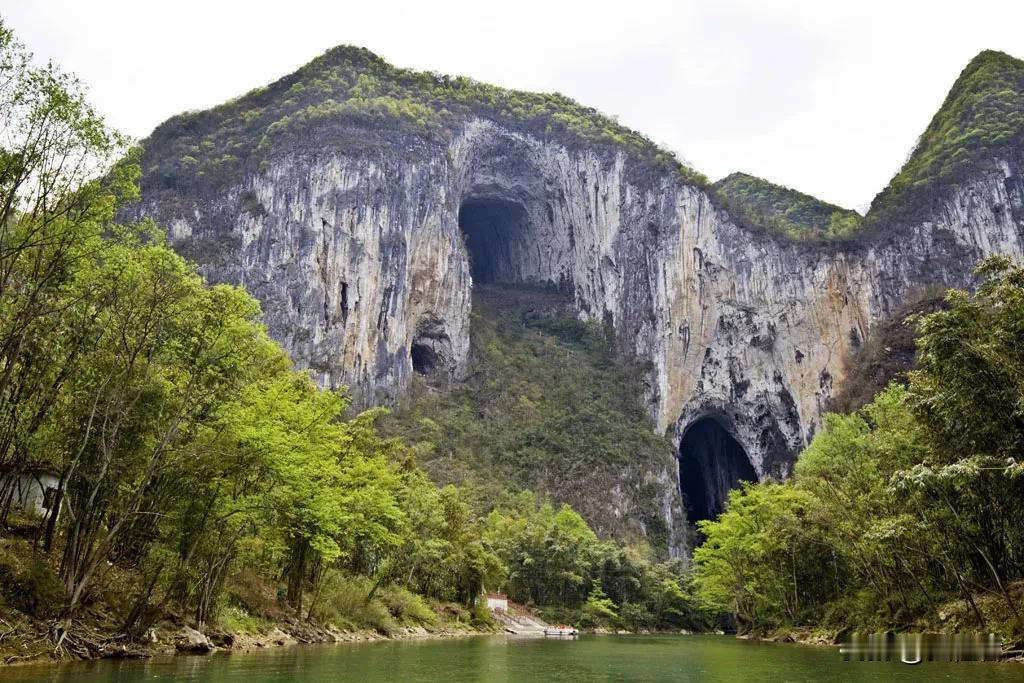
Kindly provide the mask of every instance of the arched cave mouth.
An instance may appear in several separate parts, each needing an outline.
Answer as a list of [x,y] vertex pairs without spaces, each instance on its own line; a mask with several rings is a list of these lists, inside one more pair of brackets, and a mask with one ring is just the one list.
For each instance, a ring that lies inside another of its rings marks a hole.
[[453,367],[453,354],[451,341],[447,333],[445,322],[442,318],[432,314],[426,314],[418,321],[409,348],[409,355],[413,372],[427,380],[430,385],[442,385],[451,379]]
[[757,482],[758,477],[742,445],[712,416],[697,419],[685,432],[679,446],[679,466],[680,488],[688,520],[692,524],[704,519],[714,519],[722,512],[730,490],[739,487],[741,481]]
[[435,351],[428,345],[414,342],[411,346],[410,353],[413,369],[416,373],[427,376],[431,375],[439,368],[439,358]]
[[499,283],[507,284],[521,282],[523,278],[522,255],[524,251],[528,222],[527,212],[521,204],[500,198],[468,198],[460,208],[458,222],[465,239],[473,281],[486,284]]

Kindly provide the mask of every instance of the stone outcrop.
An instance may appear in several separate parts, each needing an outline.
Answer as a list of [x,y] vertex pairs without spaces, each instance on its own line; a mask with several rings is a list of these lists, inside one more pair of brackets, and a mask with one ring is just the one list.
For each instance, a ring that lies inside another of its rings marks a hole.
[[188,626],[183,626],[175,636],[174,640],[176,651],[181,652],[195,654],[207,654],[213,652],[216,648],[207,637],[202,633]]
[[758,476],[783,477],[818,427],[824,403],[844,378],[844,362],[877,320],[890,314],[902,301],[931,286],[970,286],[972,267],[984,256],[999,253],[1022,259],[1024,190],[1019,168],[1006,161],[999,172],[982,174],[947,198],[929,220],[850,243],[803,243],[740,227],[702,191],[674,174],[634,162],[627,154],[539,137],[471,116],[447,144],[428,145],[397,133],[382,151],[280,150],[258,170],[238,175],[215,198],[144,192],[138,211],[169,226],[171,241],[212,280],[243,285],[263,302],[269,331],[326,386],[348,385],[364,404],[395,398],[417,370],[444,381],[461,379],[468,365],[470,303],[474,278],[493,282],[546,283],[571,290],[580,316],[607,325],[622,350],[642,361],[647,407],[658,428],[678,439],[700,417],[713,416],[743,445]]
[[238,178],[223,197],[171,206],[144,198],[141,211],[168,224],[173,244],[197,261],[209,279],[242,284],[263,302],[270,331],[326,386],[350,385],[366,402],[386,400],[404,389],[414,369],[413,350],[420,346],[429,360],[423,370],[459,378],[466,368],[472,281],[470,251],[458,222],[483,221],[492,243],[479,248],[488,271],[477,274],[493,282],[546,283],[572,288],[580,316],[612,325],[621,348],[649,363],[646,381],[650,412],[659,428],[680,432],[701,415],[716,414],[742,443],[759,473],[780,475],[817,426],[823,402],[842,379],[844,359],[865,337],[873,321],[887,315],[907,297],[930,286],[969,286],[973,265],[987,254],[1003,253],[1020,259],[1024,245],[1020,215],[1024,186],[1016,169],[1004,163],[1002,173],[981,177],[951,196],[934,219],[864,243],[800,243],[740,228],[702,191],[667,175],[632,171],[627,155],[570,148],[475,119],[447,149],[410,159],[404,154],[372,158],[334,154],[281,155],[263,171]]

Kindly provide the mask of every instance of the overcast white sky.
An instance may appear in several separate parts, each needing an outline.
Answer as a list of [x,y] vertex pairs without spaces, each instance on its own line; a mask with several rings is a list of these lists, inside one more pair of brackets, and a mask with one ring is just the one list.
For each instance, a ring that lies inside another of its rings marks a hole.
[[517,89],[560,92],[605,111],[675,151],[714,179],[740,169],[850,207],[863,208],[896,171],[964,65],[980,50],[992,47],[1024,58],[1024,1],[992,0],[911,2],[906,0],[814,1],[605,1],[507,0],[501,2],[369,0],[354,2],[182,0],[167,2],[99,0],[3,0],[0,14],[40,60],[52,59],[86,80],[96,105],[122,131],[141,138],[174,113],[211,106],[289,73],[328,48],[343,43],[365,46],[396,65],[463,75]]

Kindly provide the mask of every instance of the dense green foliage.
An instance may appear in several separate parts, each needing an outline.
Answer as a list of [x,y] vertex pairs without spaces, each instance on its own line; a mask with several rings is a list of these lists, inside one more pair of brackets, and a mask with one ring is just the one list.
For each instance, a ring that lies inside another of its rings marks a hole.
[[865,341],[858,338],[852,340],[855,350],[848,360],[845,370],[845,377],[839,389],[828,402],[829,412],[849,413],[861,408],[895,380],[906,386],[909,371],[913,368],[917,354],[916,342],[918,325],[924,315],[944,308],[944,293],[939,290],[922,292],[897,310],[891,317],[880,320],[873,325]]
[[792,189],[743,173],[733,173],[713,184],[711,188],[717,198],[729,211],[732,216],[745,224],[783,234],[793,239],[832,239],[848,237],[860,228],[862,217],[854,211],[845,209]]
[[[424,468],[441,483],[469,481],[493,497],[506,488],[542,491],[578,510],[601,535],[640,539],[639,521],[647,531],[641,536],[665,553],[669,539],[658,506],[670,485],[650,478],[661,471],[669,481],[674,468],[672,444],[654,434],[653,424],[641,408],[636,368],[615,354],[602,328],[575,318],[569,298],[553,291],[476,285],[470,340],[472,363],[467,382],[447,393],[420,386],[385,423],[387,432],[417,446]],[[621,505],[593,495],[594,491],[620,491]]]
[[943,191],[962,182],[980,170],[995,170],[996,158],[1018,158],[1024,142],[1024,62],[1001,52],[985,51],[975,57],[962,72],[902,168],[873,202],[868,217],[871,222],[918,220],[932,209],[936,199],[945,197]]
[[[344,421],[345,396],[316,388],[307,375],[293,371],[283,351],[265,335],[256,301],[238,288],[208,285],[146,224],[124,226],[113,223],[117,196],[132,196],[131,167],[125,163],[92,193],[74,192],[75,211],[53,216],[53,209],[23,211],[39,194],[26,183],[11,191],[16,207],[0,234],[2,364],[0,370],[0,467],[6,480],[50,471],[58,476],[49,514],[32,532],[44,552],[51,553],[63,588],[57,644],[76,652],[75,620],[98,596],[112,574],[133,572],[119,618],[125,633],[140,633],[168,608],[189,615],[200,625],[214,615],[230,576],[242,565],[265,577],[285,576],[287,603],[301,615],[305,598],[333,573],[363,574],[384,582],[399,574],[437,599],[472,602],[486,575],[476,571],[481,530],[450,534],[450,520],[424,516],[420,510],[439,508],[446,493],[403,464],[405,447],[377,435],[375,410]],[[430,565],[431,583],[414,567],[406,567],[422,545],[447,543],[446,565]],[[18,151],[4,155],[4,178],[31,177],[24,164],[37,158]],[[9,522],[17,511],[14,487],[5,485],[0,500],[0,522]],[[487,568],[500,567],[492,554]]]
[[[422,380],[404,404],[382,421],[383,432],[406,441],[430,476],[442,483],[460,482],[476,500],[475,508],[487,513],[484,540],[501,560],[504,576],[492,586],[506,590],[513,600],[540,608],[551,619],[597,628],[700,628],[705,619],[692,600],[679,561],[657,561],[667,554],[666,528],[656,504],[666,493],[662,482],[647,479],[653,471],[672,472],[672,446],[656,436],[636,394],[635,369],[614,354],[603,330],[572,315],[571,300],[553,290],[476,285],[471,335],[473,361],[468,381],[451,391],[438,391]],[[609,498],[595,498],[593,491],[623,491],[627,507],[617,513]],[[632,539],[636,545],[624,545],[617,539]]]
[[609,540],[599,540],[583,519],[567,505],[557,507],[529,492],[509,496],[488,516],[486,537],[509,571],[503,585],[512,599],[522,603],[544,607],[541,612],[553,620],[593,628],[628,628],[632,630],[674,628],[694,629],[707,626],[706,619],[692,598],[679,561],[654,562],[642,548],[624,546]]
[[731,494],[727,510],[718,520],[701,523],[708,540],[694,554],[698,592],[710,605],[733,613],[743,629],[761,630],[790,625],[830,625],[837,628],[935,627],[993,629],[1015,637],[1024,633],[1020,610],[1024,589],[1024,467],[1021,460],[1024,428],[1024,270],[1001,258],[992,258],[978,268],[983,281],[976,295],[954,291],[947,296],[948,309],[929,314],[920,323],[918,368],[910,373],[909,388],[896,383],[855,414],[828,414],[823,429],[798,461],[794,478],[785,484],[753,484]]
[[[691,622],[678,565],[660,564],[617,542],[601,541],[577,513],[515,488],[498,498],[468,482],[438,487],[416,463],[431,444],[418,437],[410,444],[381,432],[382,408],[351,415],[346,393],[319,389],[265,333],[258,302],[238,287],[208,284],[165,241],[153,223],[120,224],[114,219],[122,202],[137,196],[135,151],[113,167],[110,160],[124,152],[121,139],[86,105],[77,82],[52,67],[35,68],[9,31],[0,25],[0,107],[8,133],[0,157],[0,323],[0,618],[46,620],[52,649],[82,656],[98,653],[95,626],[134,640],[163,618],[202,625],[219,620],[243,632],[263,628],[272,620],[305,620],[391,632],[397,625],[434,625],[447,614],[456,622],[489,629],[494,624],[477,599],[483,589],[508,587],[526,603],[577,610],[600,580],[639,628]],[[569,317],[541,315],[534,323],[565,336],[567,347],[548,339],[556,361],[594,362],[595,391],[607,396],[623,387],[620,367],[597,351],[599,334]],[[582,414],[607,442],[585,441],[601,459],[623,446],[664,456],[639,410],[624,414],[625,396],[605,412],[593,404]],[[532,455],[520,440],[520,468],[538,468],[546,457],[562,457],[578,433],[558,437],[565,415],[531,425],[550,429],[560,448]],[[18,482],[48,483],[43,516],[22,505]],[[595,358],[571,354],[573,344],[589,349]]]
[[220,183],[243,170],[254,171],[273,153],[310,147],[317,150],[333,147],[350,154],[396,146],[395,134],[407,136],[400,147],[409,147],[408,135],[427,145],[447,142],[469,116],[478,116],[546,137],[556,136],[572,144],[586,144],[627,152],[639,163],[678,172],[688,181],[704,185],[707,181],[646,138],[596,111],[559,94],[540,94],[509,90],[463,78],[394,67],[364,48],[341,46],[330,50],[289,76],[208,111],[180,114],[158,127],[148,141],[144,167],[147,182],[156,187],[216,189]]

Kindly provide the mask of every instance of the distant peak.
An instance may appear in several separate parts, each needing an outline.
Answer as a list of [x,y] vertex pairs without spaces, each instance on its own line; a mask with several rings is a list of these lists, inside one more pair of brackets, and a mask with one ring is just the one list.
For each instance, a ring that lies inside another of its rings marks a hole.
[[365,47],[343,44],[331,48],[304,66],[302,70],[314,70],[325,67],[341,65],[349,65],[357,68],[378,67],[390,67],[389,63],[383,58]]
[[928,216],[947,193],[948,188],[959,185],[980,172],[994,169],[997,159],[1019,155],[1024,141],[1024,61],[999,51],[985,50],[974,57],[956,79],[942,105],[933,117],[904,166],[872,203],[869,220],[910,221]]
[[739,184],[754,186],[760,186],[773,191],[794,196],[798,196],[804,200],[811,201],[823,207],[827,207],[831,210],[836,211],[850,212],[851,210],[825,201],[808,194],[792,188],[746,172],[736,171],[715,182],[713,187],[720,188],[725,188]]
[[980,52],[968,62],[965,71],[968,71],[981,65],[1006,63],[1007,64],[1020,64],[1022,60],[1000,51],[987,49]]
[[713,184],[712,190],[734,217],[745,223],[785,234],[795,238],[819,237],[824,236],[843,237],[856,230],[860,223],[859,214],[799,191],[744,172],[733,172]]
[[713,182],[713,187],[718,188],[728,187],[740,183],[746,183],[750,182],[759,183],[769,182],[755,175],[739,171],[735,171]]

